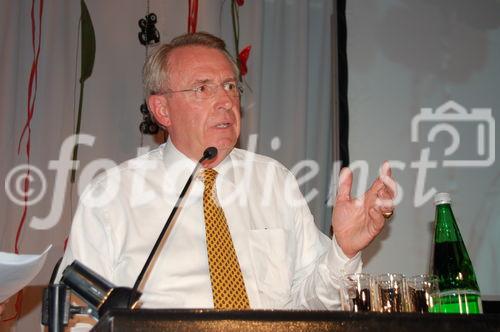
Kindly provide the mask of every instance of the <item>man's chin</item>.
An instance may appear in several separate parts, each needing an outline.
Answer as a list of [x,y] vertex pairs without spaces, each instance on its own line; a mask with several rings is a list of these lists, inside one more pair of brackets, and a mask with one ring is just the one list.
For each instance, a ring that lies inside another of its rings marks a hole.
[[212,143],[214,144],[212,145],[210,145],[217,148],[219,154],[226,153],[226,155],[230,153],[233,148],[234,148],[236,144],[236,140],[228,139],[222,139]]
[[213,146],[217,148],[217,154],[215,158],[205,163],[203,163],[205,167],[213,167],[217,166],[220,162],[226,158],[232,150],[234,148],[235,144],[214,144],[212,145],[208,145],[207,147]]

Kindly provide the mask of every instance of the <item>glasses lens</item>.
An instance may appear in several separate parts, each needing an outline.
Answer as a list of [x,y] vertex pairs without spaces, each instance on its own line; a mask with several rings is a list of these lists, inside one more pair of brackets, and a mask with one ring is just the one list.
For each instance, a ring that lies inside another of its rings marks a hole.
[[217,84],[210,84],[206,83],[208,84],[203,84],[194,88],[193,91],[194,91],[197,98],[202,99],[208,99],[214,96],[216,93],[218,86]]
[[193,89],[197,97],[201,99],[205,99],[212,98],[216,94],[218,89],[221,88],[230,96],[235,97],[239,97],[243,90],[239,83],[233,82],[227,82],[220,85],[216,84],[204,84],[197,87]]
[[238,82],[226,82],[221,84],[211,83],[207,83],[196,86],[190,89],[173,91],[169,91],[166,93],[171,93],[190,92],[194,93],[195,97],[199,99],[209,99],[215,96],[219,88],[223,89],[227,95],[234,97],[239,97],[243,93],[243,89],[242,85]]

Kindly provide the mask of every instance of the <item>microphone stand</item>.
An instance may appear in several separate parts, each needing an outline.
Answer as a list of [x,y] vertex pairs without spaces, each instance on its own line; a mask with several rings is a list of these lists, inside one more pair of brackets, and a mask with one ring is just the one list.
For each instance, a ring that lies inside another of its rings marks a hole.
[[175,205],[170,214],[151,251],[140,273],[137,278],[133,287],[131,293],[129,300],[128,307],[131,308],[134,304],[133,302],[136,296],[138,289],[141,284],[146,273],[149,268],[152,261],[155,256],[158,249],[172,221],[177,214],[178,208],[180,207],[184,197],[191,184],[193,178],[196,173],[200,167],[202,162],[213,159],[217,154],[218,150],[214,147],[210,147],[205,150],[201,159],[199,160],[181,192]]

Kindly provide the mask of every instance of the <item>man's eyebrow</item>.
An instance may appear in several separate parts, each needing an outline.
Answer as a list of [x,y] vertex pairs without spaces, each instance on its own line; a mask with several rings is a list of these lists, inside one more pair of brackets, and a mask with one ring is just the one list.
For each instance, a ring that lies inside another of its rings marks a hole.
[[235,77],[229,77],[225,79],[224,78],[223,83],[232,82],[236,82],[237,80],[237,78]]
[[[194,80],[193,84],[201,84],[212,83],[216,81],[212,79],[211,79],[198,79]],[[236,82],[237,80],[237,78],[235,77],[227,77],[221,82],[223,83],[232,82]]]
[[210,83],[214,81],[210,79],[197,79],[192,83],[197,84],[201,84]]

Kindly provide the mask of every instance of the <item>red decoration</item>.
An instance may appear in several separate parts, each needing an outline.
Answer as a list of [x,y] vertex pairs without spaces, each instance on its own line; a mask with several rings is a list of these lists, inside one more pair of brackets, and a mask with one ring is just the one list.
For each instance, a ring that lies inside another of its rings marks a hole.
[[188,0],[189,5],[188,14],[188,33],[195,33],[196,31],[197,25],[198,5],[198,0]]
[[[28,165],[30,163],[31,131],[31,123],[35,110],[35,104],[37,87],[38,71],[38,62],[40,53],[41,41],[41,33],[43,10],[43,0],[39,0],[38,23],[38,44],[36,44],[36,38],[35,11],[35,0],[32,0],[31,13],[31,23],[32,47],[34,56],[29,77],[28,89],[27,112],[27,119],[22,131],[18,146],[18,155],[21,150],[21,145],[25,134],[27,133],[26,152]],[[27,203],[30,181],[29,182],[30,172],[29,167],[23,184],[24,198],[25,204],[23,208],[23,212],[21,218],[17,231],[14,248],[14,253],[19,254],[19,242],[22,229],[26,220],[27,210]]]
[[[26,152],[28,166],[30,163],[31,137],[31,123],[35,110],[35,104],[38,81],[38,62],[40,53],[41,41],[41,32],[43,12],[43,6],[44,0],[39,0],[38,17],[38,44],[36,44],[36,31],[37,27],[35,23],[35,0],[32,0],[31,13],[31,27],[33,58],[28,85],[27,118],[21,134],[18,146],[18,155],[21,150],[21,145],[25,134],[27,133]],[[19,255],[19,243],[23,227],[26,220],[28,207],[27,203],[28,193],[30,190],[30,169],[28,168],[23,184],[24,200],[23,212],[17,229],[14,247],[14,252]],[[23,299],[23,289],[16,294],[15,308],[15,312],[12,317],[2,319],[2,322],[12,321],[20,317]]]
[[238,57],[240,69],[240,72],[242,76],[246,75],[248,71],[247,65],[247,61],[249,57],[251,49],[251,45],[247,45],[239,54]]
[[243,6],[244,4],[244,0],[236,0],[236,2],[238,5],[239,6]]

